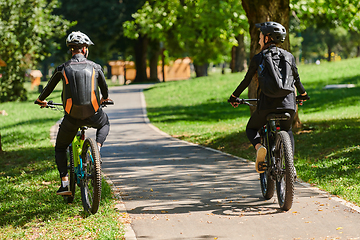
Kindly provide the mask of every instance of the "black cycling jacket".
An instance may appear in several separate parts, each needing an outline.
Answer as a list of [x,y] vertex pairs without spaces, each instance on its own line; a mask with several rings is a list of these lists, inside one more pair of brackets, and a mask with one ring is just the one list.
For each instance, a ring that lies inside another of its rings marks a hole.
[[49,96],[61,79],[63,82],[62,101],[65,109],[65,114],[77,119],[85,119],[93,115],[98,111],[100,105],[99,86],[104,99],[108,99],[108,89],[101,66],[85,58],[83,54],[76,54],[68,61],[57,67],[49,82],[38,98],[43,101],[45,99]]
[[[296,110],[296,105],[295,92],[293,92],[284,97],[274,98],[267,96],[261,92],[260,92],[258,104],[258,110],[273,109],[289,109]],[[263,54],[260,52],[254,56],[251,60],[249,68],[243,80],[236,89],[233,93],[234,96],[239,97],[242,92],[248,87],[253,77],[257,72],[258,68],[262,61]],[[302,84],[298,73],[296,65],[294,56],[290,53],[284,50],[284,54],[287,54],[289,59],[291,59],[293,72],[294,81],[294,85],[300,94],[305,93],[305,89]],[[269,47],[277,47],[273,45]]]

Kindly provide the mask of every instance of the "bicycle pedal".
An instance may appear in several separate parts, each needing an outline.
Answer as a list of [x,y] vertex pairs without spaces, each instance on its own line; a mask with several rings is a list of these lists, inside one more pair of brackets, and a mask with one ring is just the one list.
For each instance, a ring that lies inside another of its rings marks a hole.
[[267,163],[266,162],[262,162],[258,164],[258,167],[259,171],[266,171],[267,169]]

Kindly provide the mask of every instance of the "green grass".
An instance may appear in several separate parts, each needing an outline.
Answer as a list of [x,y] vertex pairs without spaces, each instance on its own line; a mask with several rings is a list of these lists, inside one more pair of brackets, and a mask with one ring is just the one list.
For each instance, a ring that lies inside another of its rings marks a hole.
[[[81,202],[80,189],[77,187],[74,203],[68,204],[60,197],[55,194],[58,188],[60,181],[54,158],[54,148],[50,142],[49,129],[61,118],[62,113],[45,109],[41,109],[32,103],[38,94],[34,92],[29,94],[29,101],[5,103],[0,104],[0,110],[4,110],[8,113],[7,117],[0,115],[0,131],[2,139],[2,147],[5,152],[0,155],[0,233],[1,239],[122,239],[124,234],[122,220],[124,216],[115,209],[118,200],[115,199],[107,182],[103,180],[102,195],[99,211],[94,215],[89,215],[84,212]],[[56,90],[49,99],[60,102],[60,91]]]
[[[295,130],[296,151],[295,156],[295,163],[300,178],[305,181],[316,185],[320,188],[360,205],[360,144],[359,140],[360,132],[360,70],[360,58],[329,63],[325,62],[320,65],[299,65],[299,71],[303,84],[312,99],[299,108],[299,115],[303,125],[302,129]],[[251,160],[255,158],[255,153],[245,134],[245,127],[250,116],[250,110],[244,105],[234,109],[227,103],[227,99],[243,78],[245,73],[219,75],[183,81],[160,83],[145,92],[148,115],[153,124],[171,135],[181,139],[217,149]],[[323,87],[329,84],[345,84],[355,84],[356,88],[323,90]],[[240,96],[247,99],[247,91]]]

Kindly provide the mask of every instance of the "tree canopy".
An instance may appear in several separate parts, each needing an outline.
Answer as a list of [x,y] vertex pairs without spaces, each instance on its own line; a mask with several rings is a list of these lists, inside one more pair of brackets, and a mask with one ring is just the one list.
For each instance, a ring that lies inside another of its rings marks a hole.
[[[87,34],[95,44],[90,50],[90,58],[93,59],[102,64],[106,64],[107,60],[111,59],[114,54],[124,51],[129,43],[123,36],[122,23],[132,18],[131,15],[140,7],[144,4],[145,0],[116,0],[104,1],[90,0],[86,1],[58,0],[62,3],[60,8],[56,9],[55,13],[62,14],[67,19],[71,21],[76,21],[77,24],[70,28],[68,32],[73,31],[81,31]],[[61,39],[61,44],[64,44],[64,39]]]
[[[292,0],[290,4],[293,15],[298,23],[295,24],[294,31],[303,32],[305,36],[310,36],[310,39],[305,39],[304,43],[305,49],[310,49],[317,45],[325,45],[327,58],[329,62],[331,59],[331,54],[334,50],[339,42],[343,41],[345,46],[348,40],[345,35],[348,35],[348,31],[355,33],[359,32],[360,28],[360,14],[358,10],[360,7],[360,1],[356,0],[355,1],[333,0]],[[305,50],[305,56],[308,56],[309,52]],[[350,41],[353,43],[358,45],[357,41]],[[312,41],[316,43],[312,45]],[[321,51],[319,48],[317,51]]]
[[360,15],[359,11],[360,5],[360,0],[296,0],[290,0],[290,6],[298,18],[302,28],[312,26],[319,29],[323,28],[328,29],[333,29],[339,26],[357,31],[360,29]]
[[40,60],[44,59],[49,54],[49,49],[54,43],[53,38],[63,36],[71,25],[70,22],[57,15],[52,14],[53,10],[58,6],[57,0],[7,0],[5,1],[0,1],[0,57],[7,63],[7,67],[1,67],[0,90],[0,102],[9,101],[22,100],[26,100],[26,91],[23,86],[25,79],[25,72],[26,68],[31,68]]
[[164,1],[147,1],[142,8],[137,11],[133,16],[133,20],[124,23],[125,35],[130,38],[137,38],[141,35],[146,35],[151,39],[155,39],[164,42],[167,48],[174,54],[183,55],[187,53],[193,58],[194,64],[200,65],[209,63],[211,61],[216,63],[224,61],[223,57],[229,53],[232,45],[236,44],[236,36],[247,27],[247,22],[245,14],[240,1],[232,0],[223,1],[209,0],[193,0],[173,1],[168,0]]

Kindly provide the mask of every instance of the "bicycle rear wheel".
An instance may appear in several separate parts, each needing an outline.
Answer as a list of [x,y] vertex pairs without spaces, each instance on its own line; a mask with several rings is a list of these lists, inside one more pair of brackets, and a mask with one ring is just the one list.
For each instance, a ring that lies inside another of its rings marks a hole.
[[268,151],[266,156],[267,166],[267,170],[263,173],[260,174],[260,184],[263,197],[267,200],[271,199],[273,197],[275,190],[275,185],[274,181],[270,175],[270,152],[269,154],[270,149],[268,144],[264,142],[261,143],[266,147]]
[[82,161],[84,173],[84,177],[81,182],[81,194],[83,206],[85,210],[90,213],[94,214],[98,211],[100,201],[101,193],[101,176],[100,155],[97,144],[94,140],[90,138],[86,138],[83,145],[82,154]]
[[277,135],[276,140],[276,150],[275,150],[277,162],[277,166],[280,170],[276,180],[276,186],[278,201],[281,209],[286,211],[291,208],[293,202],[294,190],[295,172],[295,168],[293,162],[293,154],[291,142],[290,138],[287,132],[283,131],[279,131]]

